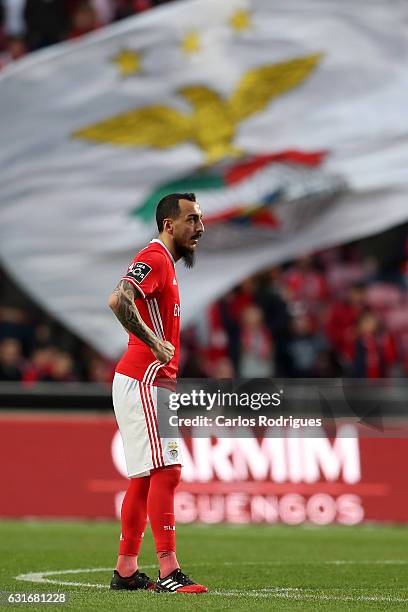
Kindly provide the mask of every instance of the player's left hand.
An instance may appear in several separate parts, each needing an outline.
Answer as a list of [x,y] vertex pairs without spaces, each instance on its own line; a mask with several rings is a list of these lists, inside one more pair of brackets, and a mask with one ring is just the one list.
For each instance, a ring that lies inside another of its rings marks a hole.
[[155,356],[161,363],[166,364],[174,357],[175,347],[168,341],[163,341],[159,340],[156,346],[151,348],[152,351]]

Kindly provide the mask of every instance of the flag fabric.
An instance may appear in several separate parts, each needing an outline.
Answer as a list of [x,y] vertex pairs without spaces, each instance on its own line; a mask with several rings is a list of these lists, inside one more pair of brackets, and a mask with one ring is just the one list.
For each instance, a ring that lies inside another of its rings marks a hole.
[[116,356],[127,340],[106,306],[108,297],[135,253],[156,235],[154,209],[161,196],[172,191],[196,191],[208,227],[199,249],[196,267],[188,272],[179,264],[183,324],[195,319],[211,301],[251,273],[302,254],[386,229],[408,219],[408,139],[405,127],[408,104],[408,45],[405,3],[371,0],[362,7],[352,0],[228,0],[183,0],[152,10],[84,37],[33,54],[8,67],[0,76],[0,121],[2,140],[0,155],[0,256],[4,266],[25,290],[59,320],[107,355]]

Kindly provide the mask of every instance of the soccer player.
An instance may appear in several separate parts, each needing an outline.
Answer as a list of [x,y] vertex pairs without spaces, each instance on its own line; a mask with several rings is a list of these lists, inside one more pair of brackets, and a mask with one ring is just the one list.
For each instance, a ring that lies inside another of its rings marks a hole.
[[[121,513],[121,531],[118,560],[111,582],[111,589],[154,589],[161,592],[178,593],[202,593],[208,590],[205,586],[195,583],[181,571],[176,555],[174,495],[180,479],[182,460],[178,439],[160,438],[157,416],[157,385],[165,386],[159,379],[175,384],[179,355],[180,306],[175,263],[182,258],[187,267],[193,267],[198,242],[204,230],[201,211],[194,193],[166,195],[157,205],[156,216],[159,236],[138,253],[109,299],[109,305],[129,335],[128,349],[117,365],[113,385],[113,404],[124,447],[128,475],[130,482],[123,501]],[[159,576],[155,584],[146,574],[138,571],[138,556],[147,521],[149,515],[159,563]]]

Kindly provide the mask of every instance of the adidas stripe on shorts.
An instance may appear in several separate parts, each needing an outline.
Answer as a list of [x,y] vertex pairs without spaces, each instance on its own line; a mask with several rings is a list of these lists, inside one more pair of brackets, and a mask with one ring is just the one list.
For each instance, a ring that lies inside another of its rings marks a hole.
[[[147,369],[143,381],[139,381],[116,371],[112,388],[114,411],[123,442],[128,478],[146,476],[150,474],[150,470],[174,464],[183,465],[179,438],[162,438],[159,433],[157,413],[157,388],[148,382],[154,378],[161,364],[156,360]],[[160,388],[160,393],[167,392]]]

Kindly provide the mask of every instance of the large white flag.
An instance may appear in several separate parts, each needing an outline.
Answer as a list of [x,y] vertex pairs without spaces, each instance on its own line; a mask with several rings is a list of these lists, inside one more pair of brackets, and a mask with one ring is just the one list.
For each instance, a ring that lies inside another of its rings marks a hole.
[[180,270],[183,322],[190,320],[208,302],[253,271],[304,252],[378,231],[408,219],[408,70],[407,10],[403,2],[375,0],[365,2],[326,0],[187,0],[162,7],[112,26],[88,37],[39,52],[10,67],[0,78],[0,255],[5,266],[33,297],[66,324],[105,353],[115,356],[127,340],[106,306],[107,297],[136,251],[155,235],[154,208],[163,193],[195,190],[208,222],[194,271]]

